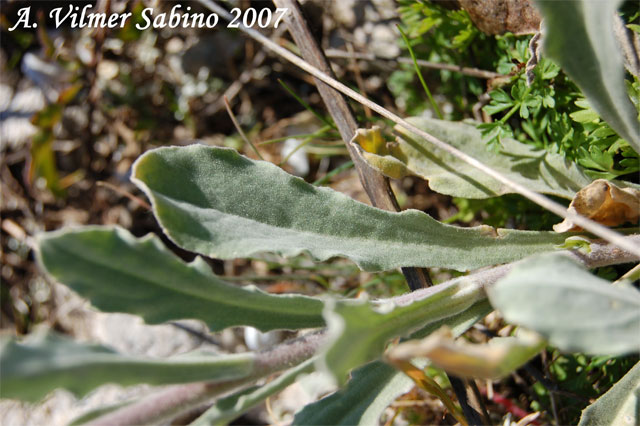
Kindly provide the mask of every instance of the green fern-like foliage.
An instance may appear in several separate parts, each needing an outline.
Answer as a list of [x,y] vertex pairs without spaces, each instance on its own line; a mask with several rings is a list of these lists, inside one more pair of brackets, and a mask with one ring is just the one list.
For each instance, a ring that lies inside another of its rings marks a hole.
[[[529,87],[526,82],[525,65],[530,58],[529,45],[532,35],[518,36],[509,33],[497,36],[486,35],[477,29],[465,11],[448,9],[438,2],[422,1],[400,1],[398,10],[403,25],[411,40],[412,48],[421,59],[495,71],[505,76],[487,82],[457,73],[446,71],[430,71],[427,75],[434,93],[442,95],[453,107],[447,118],[457,120],[471,117],[472,108],[481,94],[487,91],[491,101],[482,109],[493,121],[479,125],[489,149],[499,150],[502,138],[511,137],[528,144],[564,155],[568,160],[580,164],[594,178],[630,178],[640,170],[640,159],[635,151],[590,107],[579,89],[554,62],[542,56],[533,72],[535,77]],[[400,105],[410,114],[418,115],[427,108],[426,100],[416,83],[415,71],[407,65],[390,76],[389,87]],[[640,83],[636,77],[627,81],[629,95],[639,109]],[[623,18],[632,30],[637,31],[638,13],[625,13],[623,8]]]

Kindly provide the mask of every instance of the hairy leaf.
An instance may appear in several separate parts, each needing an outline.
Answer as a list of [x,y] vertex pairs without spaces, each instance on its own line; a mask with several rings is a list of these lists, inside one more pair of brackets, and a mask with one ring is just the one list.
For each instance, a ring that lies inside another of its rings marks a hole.
[[559,64],[580,88],[586,96],[590,104],[609,125],[633,147],[635,151],[640,153],[640,127],[637,117],[637,112],[627,96],[624,83],[624,70],[622,56],[614,35],[614,16],[621,0],[601,1],[578,0],[574,1],[545,1],[537,0],[537,4],[543,15],[546,29],[545,42],[545,53]]
[[303,408],[294,418],[293,425],[361,425],[365,426],[377,424],[382,413],[390,403],[413,387],[413,382],[407,376],[382,362],[378,361],[367,364],[354,371],[351,379],[345,388]]
[[190,425],[197,426],[227,424],[244,413],[265,400],[272,395],[282,390],[296,381],[299,375],[313,371],[315,359],[310,359],[285,372],[277,378],[264,385],[257,385],[240,391],[218,400],[203,414]]
[[262,252],[273,252],[291,257],[307,250],[315,259],[324,260],[336,256],[348,257],[366,271],[387,270],[403,266],[443,267],[464,270],[516,260],[533,253],[551,250],[554,244],[564,242],[564,237],[553,233],[495,229],[489,227],[461,228],[442,224],[422,212],[411,210],[400,213],[392,213],[364,205],[330,189],[313,187],[302,180],[286,173],[271,163],[252,161],[229,149],[193,145],[186,147],[159,148],[145,153],[134,165],[134,180],[152,200],[154,212],[166,234],[181,247],[216,258],[246,257]]
[[136,238],[123,228],[95,227],[86,227],[79,229],[64,230],[42,234],[38,238],[40,263],[57,280],[69,286],[101,310],[111,312],[126,312],[142,316],[147,323],[159,323],[171,320],[190,318],[205,321],[211,329],[217,330],[236,325],[250,325],[262,330],[318,327],[324,325],[321,312],[323,304],[320,300],[298,295],[277,296],[265,293],[254,287],[241,287],[227,284],[214,275],[207,264],[200,257],[188,265],[164,247],[158,238],[151,234],[141,238]]
[[506,276],[489,289],[490,300],[494,307],[500,310],[507,321],[527,327],[543,335],[555,346],[562,350],[599,354],[614,355],[640,351],[640,292],[631,286],[616,286],[591,274],[569,258],[556,255],[545,255],[527,261],[517,266]]
[[607,392],[590,405],[583,411],[580,419],[579,426],[596,426],[608,424],[613,425],[636,425],[640,423],[640,363],[637,363],[628,373]]
[[444,325],[448,325],[456,335],[462,332],[489,313],[491,309],[480,286],[462,278],[454,282],[421,290],[427,293],[426,297],[408,304],[402,304],[386,301],[383,305],[373,302],[367,302],[359,304],[347,304],[339,302],[332,308],[329,302],[325,314],[329,330],[329,335],[327,347],[320,361],[321,366],[331,372],[341,385],[350,370],[367,362],[380,358],[388,341],[396,337],[409,335],[415,332],[421,336],[430,333]]
[[116,383],[124,386],[142,383],[155,385],[210,380],[224,380],[242,378],[252,371],[254,354],[239,354],[219,356],[187,355],[179,356],[169,360],[163,360],[134,357],[121,355],[103,346],[79,343],[51,334],[43,336],[31,336],[31,340],[23,343],[5,339],[0,345],[1,397],[37,401],[55,388],[64,388],[79,396],[103,384]]
[[[570,199],[583,187],[589,184],[592,180],[576,165],[565,160],[563,156],[532,147],[510,138],[502,138],[502,148],[499,153],[489,151],[479,130],[470,124],[418,117],[409,117],[408,122],[444,141],[498,171],[512,180],[538,192],[554,195]],[[393,178],[400,178],[409,175],[415,175],[427,180],[431,189],[440,193],[458,197],[479,199],[493,197],[514,192],[514,190],[459,159],[400,127],[396,126],[395,130],[401,135],[395,144],[371,144],[366,141],[374,137],[375,130],[360,130],[354,139],[364,149],[363,155],[368,162],[382,173]]]

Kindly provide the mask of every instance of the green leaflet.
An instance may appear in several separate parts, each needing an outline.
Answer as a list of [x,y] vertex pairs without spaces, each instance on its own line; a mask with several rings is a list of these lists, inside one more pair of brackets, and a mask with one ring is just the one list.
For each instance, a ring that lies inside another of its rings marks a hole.
[[186,355],[175,357],[170,360],[162,360],[125,356],[99,345],[81,344],[52,334],[43,336],[32,336],[29,341],[22,343],[5,339],[0,345],[0,363],[1,379],[0,394],[2,398],[15,398],[31,401],[37,401],[55,388],[64,388],[80,396],[103,384],[116,383],[124,386],[142,383],[156,385],[211,380],[221,380],[236,379],[247,376],[253,369],[254,354],[243,354],[207,356]]
[[200,257],[188,265],[165,248],[157,237],[151,234],[137,239],[124,229],[92,226],[79,229],[70,229],[41,234],[38,238],[38,255],[40,263],[55,279],[69,286],[101,310],[111,312],[126,312],[142,316],[147,323],[159,323],[171,320],[190,318],[202,320],[214,331],[237,325],[250,325],[261,330],[319,327],[325,325],[321,315],[323,304],[320,300],[298,295],[276,296],[265,293],[254,287],[239,287],[225,283],[213,274],[207,264]]
[[640,421],[640,361],[618,382],[608,391],[583,411],[580,419],[579,426],[596,426],[608,424],[613,425],[637,425]]
[[314,368],[315,359],[312,358],[285,372],[277,378],[264,385],[257,385],[240,391],[218,400],[203,414],[189,425],[193,426],[216,425],[225,425],[260,403],[272,395],[284,389],[291,384],[295,382],[299,375],[312,372]]
[[[538,192],[570,199],[583,187],[591,183],[592,179],[585,175],[579,166],[566,161],[563,156],[536,149],[509,138],[502,139],[503,150],[498,153],[488,151],[480,131],[470,124],[418,117],[411,117],[407,119],[410,123],[455,147],[518,183]],[[397,144],[383,145],[363,142],[373,130],[362,132],[353,139],[364,148],[363,155],[368,162],[382,173],[393,178],[400,178],[407,175],[415,175],[427,180],[431,189],[440,193],[458,197],[479,199],[514,193],[514,190],[461,160],[397,125],[394,129],[400,134]]]
[[614,15],[621,1],[617,0],[603,1],[578,0],[574,1],[538,1],[535,2],[542,13],[546,29],[544,52],[559,64],[580,88],[586,96],[591,106],[622,138],[626,139],[636,152],[640,152],[640,127],[637,117],[637,112],[627,96],[624,84],[624,68],[619,47],[615,39],[613,25]]
[[640,292],[631,286],[612,286],[610,282],[594,276],[566,256],[545,255],[534,258],[516,266],[510,273],[489,289],[490,301],[495,308],[501,311],[507,321],[524,326],[541,334],[553,345],[564,351],[594,354],[615,355],[640,351]]
[[410,390],[413,386],[413,381],[402,373],[398,372],[392,367],[380,361],[376,361],[361,367],[354,371],[351,379],[345,388],[334,393],[316,402],[306,406],[296,414],[293,424],[303,426],[315,424],[320,425],[361,425],[365,426],[377,424],[382,413],[396,398]]
[[367,302],[359,304],[347,304],[338,302],[332,307],[329,302],[325,311],[329,332],[327,347],[319,361],[322,368],[330,371],[340,384],[344,383],[350,370],[365,363],[380,358],[387,343],[395,337],[407,336],[415,332],[414,337],[427,335],[444,325],[448,325],[453,331],[454,335],[458,335],[489,313],[491,309],[481,286],[463,277],[453,282],[420,290],[426,294],[424,298],[412,302],[399,304],[390,300],[383,303]]
[[271,163],[253,161],[229,149],[193,145],[186,147],[160,148],[147,152],[135,162],[133,180],[151,199],[155,214],[166,234],[181,247],[209,256],[224,259],[250,256],[262,252],[273,252],[286,256],[293,256],[307,250],[317,260],[325,260],[335,256],[347,257],[367,271],[388,270],[403,266],[442,267],[465,270],[517,260],[533,253],[553,250],[553,245],[562,243],[566,237],[560,234],[499,229],[496,237],[490,227],[462,228],[442,224],[422,212],[411,210],[400,213],[392,213],[364,205],[330,189],[313,187],[302,180],[286,173]]

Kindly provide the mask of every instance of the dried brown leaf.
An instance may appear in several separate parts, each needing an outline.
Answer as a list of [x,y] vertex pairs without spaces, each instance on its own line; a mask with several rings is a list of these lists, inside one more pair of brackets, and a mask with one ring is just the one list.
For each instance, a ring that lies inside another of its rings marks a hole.
[[[569,211],[579,214],[606,226],[614,226],[621,225],[627,222],[637,223],[640,215],[640,191],[633,188],[621,188],[610,182],[603,179],[598,179],[580,190],[575,196],[569,206]],[[568,218],[561,223],[554,225],[553,229],[557,232],[578,231],[583,229],[573,224]]]

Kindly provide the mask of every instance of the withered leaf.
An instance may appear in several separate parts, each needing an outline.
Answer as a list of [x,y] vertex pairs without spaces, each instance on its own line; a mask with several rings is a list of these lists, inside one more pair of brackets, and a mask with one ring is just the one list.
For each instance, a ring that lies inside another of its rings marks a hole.
[[386,352],[385,357],[387,361],[395,365],[402,365],[402,361],[408,361],[414,358],[429,358],[432,363],[457,376],[469,378],[496,379],[505,376],[525,363],[539,352],[546,344],[544,340],[534,332],[519,329],[517,336],[492,338],[487,344],[471,344],[461,340],[454,340],[448,328],[444,327],[421,340],[410,340],[393,347]]
[[[598,179],[580,190],[575,196],[570,204],[568,210],[579,214],[606,226],[617,226],[628,222],[637,223],[640,215],[640,191],[633,188],[621,188],[604,179]],[[577,231],[582,229],[566,218],[563,222],[553,226],[555,232]]]

